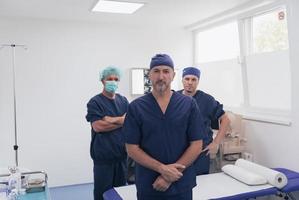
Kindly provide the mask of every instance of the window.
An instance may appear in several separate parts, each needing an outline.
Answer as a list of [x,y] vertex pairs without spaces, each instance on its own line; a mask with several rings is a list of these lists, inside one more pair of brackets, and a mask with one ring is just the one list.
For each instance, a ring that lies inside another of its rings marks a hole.
[[252,32],[251,30],[252,36],[247,39],[249,42],[249,46],[253,47],[246,57],[246,64],[248,84],[248,106],[260,109],[260,108],[274,110],[281,110],[290,111],[291,107],[291,81],[288,46],[288,35],[285,9],[276,9],[278,10],[271,11],[264,14],[252,17],[244,20],[251,22]]
[[252,18],[253,43],[253,53],[257,53],[270,52],[284,50],[288,49],[288,36],[287,25],[286,12],[283,8],[278,10],[274,11],[258,16]]
[[237,58],[239,55],[240,50],[239,47],[239,40],[238,27],[237,22],[233,22],[210,29],[205,31],[199,32],[196,35],[196,63],[203,63],[222,60]]
[[248,118],[261,120],[285,124],[289,124],[289,120],[291,107],[291,80],[288,45],[287,15],[285,8],[279,8],[266,11],[261,14],[251,13],[250,17],[242,18],[237,17],[236,21],[204,30],[199,30],[194,32],[195,36],[195,64],[201,67],[202,75],[201,80],[199,85],[200,89],[209,93],[226,106],[226,109],[241,113]]
[[240,107],[243,102],[243,97],[242,75],[240,66],[238,59],[240,52],[238,26],[237,21],[235,21],[230,23],[226,24],[200,32],[197,32],[195,37],[196,63],[200,68],[202,74],[199,87],[203,90],[211,94],[224,104],[233,107]]

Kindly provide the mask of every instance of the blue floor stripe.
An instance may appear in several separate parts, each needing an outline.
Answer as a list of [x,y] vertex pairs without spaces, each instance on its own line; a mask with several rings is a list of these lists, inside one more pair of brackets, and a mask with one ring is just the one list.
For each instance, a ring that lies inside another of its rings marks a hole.
[[50,188],[50,190],[51,200],[93,200],[93,183],[89,183],[91,184],[84,184],[67,186],[59,187],[54,187]]

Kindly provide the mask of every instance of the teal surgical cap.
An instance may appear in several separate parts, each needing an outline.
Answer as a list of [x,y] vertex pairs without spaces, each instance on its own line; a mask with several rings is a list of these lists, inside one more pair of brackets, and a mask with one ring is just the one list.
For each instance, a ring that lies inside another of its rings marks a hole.
[[117,76],[120,80],[121,74],[121,72],[119,68],[114,66],[109,66],[105,68],[100,72],[100,79],[101,81],[107,78],[108,76],[113,75]]

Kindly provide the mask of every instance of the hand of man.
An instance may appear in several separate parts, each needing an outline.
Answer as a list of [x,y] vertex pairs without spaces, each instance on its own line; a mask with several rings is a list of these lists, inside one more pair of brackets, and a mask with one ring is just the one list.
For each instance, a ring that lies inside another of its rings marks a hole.
[[115,119],[114,118],[109,116],[106,116],[102,118],[103,120],[112,124],[116,123],[115,122]]
[[126,116],[126,112],[125,114],[121,116],[121,121],[122,123],[120,124],[123,124]]
[[183,174],[180,170],[186,169],[185,168],[185,166],[181,164],[176,163],[172,163],[174,164],[162,165],[160,169],[160,173],[166,181],[171,182],[177,181],[179,179],[183,176]]
[[205,149],[204,148],[202,152],[206,152],[206,155],[212,154],[216,154],[217,153],[219,148],[219,144],[215,143],[217,142],[214,142],[210,143]]
[[153,187],[155,190],[164,192],[165,191],[170,187],[171,184],[172,183],[167,181],[160,175],[155,181],[152,185],[153,185]]

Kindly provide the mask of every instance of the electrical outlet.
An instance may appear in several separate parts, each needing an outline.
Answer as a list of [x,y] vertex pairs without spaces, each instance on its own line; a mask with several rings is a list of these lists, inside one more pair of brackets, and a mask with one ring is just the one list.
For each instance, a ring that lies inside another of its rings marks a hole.
[[246,160],[251,161],[253,161],[253,155],[252,154],[248,152],[244,152],[243,154],[243,158]]

